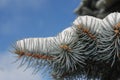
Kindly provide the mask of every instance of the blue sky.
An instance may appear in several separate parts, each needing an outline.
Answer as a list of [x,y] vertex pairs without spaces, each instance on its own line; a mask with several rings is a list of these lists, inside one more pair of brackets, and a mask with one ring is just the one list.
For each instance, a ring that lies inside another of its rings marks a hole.
[[[15,69],[18,67],[14,64],[11,64],[12,61],[14,61],[13,57],[8,50],[11,49],[11,44],[20,39],[32,37],[45,37],[54,36],[60,32],[64,29],[72,25],[72,23],[77,16],[73,12],[75,8],[79,5],[80,0],[40,0],[0,0],[0,80],[8,80],[6,77],[7,75],[9,79],[10,80],[45,80],[45,79],[39,77],[39,75],[37,75],[31,76],[31,72],[33,70],[29,70],[23,73],[21,69]],[[30,76],[28,79],[26,79],[26,76]],[[20,76],[17,76],[18,75]]]
[[53,36],[57,34],[63,30],[65,28],[71,26],[72,23],[76,16],[73,12],[73,11],[79,4],[79,0],[70,0],[69,2],[66,0],[53,0],[55,1],[47,0],[0,0],[0,42],[1,46],[0,47],[0,51],[3,51],[9,49],[10,45],[17,40],[27,37],[44,37]]

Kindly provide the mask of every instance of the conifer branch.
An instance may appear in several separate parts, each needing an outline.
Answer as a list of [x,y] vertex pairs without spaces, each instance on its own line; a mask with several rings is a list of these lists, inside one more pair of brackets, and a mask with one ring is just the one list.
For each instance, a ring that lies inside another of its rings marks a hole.
[[18,51],[13,52],[15,53],[20,56],[17,56],[20,58],[24,56],[28,57],[32,57],[33,58],[38,59],[51,60],[55,57],[51,56],[50,56],[42,54],[33,53],[29,53]]

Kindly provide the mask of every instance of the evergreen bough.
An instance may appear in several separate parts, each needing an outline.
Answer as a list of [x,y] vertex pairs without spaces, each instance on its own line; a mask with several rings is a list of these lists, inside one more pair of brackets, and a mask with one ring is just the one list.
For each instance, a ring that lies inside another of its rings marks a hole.
[[49,72],[50,72],[54,79],[57,80],[81,80],[85,79],[90,80],[118,80],[120,77],[120,13],[115,12],[110,14],[102,20],[91,16],[80,16],[74,21],[72,26],[64,30],[60,33],[57,35],[53,37],[43,38],[28,38],[21,40],[17,41],[14,45],[14,53],[18,55],[18,59],[21,59],[21,64],[19,65],[25,65],[23,64],[27,63],[27,68],[31,67],[35,67],[35,72],[37,72],[43,69],[44,68]]

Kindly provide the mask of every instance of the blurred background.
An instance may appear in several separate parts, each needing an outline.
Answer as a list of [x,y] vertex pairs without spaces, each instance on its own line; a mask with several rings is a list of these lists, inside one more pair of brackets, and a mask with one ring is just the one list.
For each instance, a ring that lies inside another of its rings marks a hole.
[[18,64],[12,64],[12,62],[16,60],[16,59],[15,55],[12,54],[8,51],[12,49],[11,45],[16,41],[24,38],[37,37],[45,37],[54,36],[60,32],[64,29],[72,25],[72,23],[77,16],[73,11],[79,5],[80,1],[81,0],[68,0],[70,1],[64,0],[0,0],[0,80],[51,80],[49,79],[48,79],[48,75],[43,78],[44,77],[40,75],[42,74],[31,75],[33,70],[33,69],[28,70],[24,72],[24,68],[22,68],[18,69]]

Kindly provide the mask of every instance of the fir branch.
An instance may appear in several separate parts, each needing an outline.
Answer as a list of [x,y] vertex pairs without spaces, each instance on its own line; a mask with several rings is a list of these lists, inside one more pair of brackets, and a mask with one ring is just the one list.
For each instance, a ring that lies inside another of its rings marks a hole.
[[120,71],[120,48],[119,50],[120,44],[120,13],[112,13],[102,20],[89,16],[81,16],[76,19],[73,23],[73,26],[68,28],[64,30],[55,37],[41,38],[28,38],[21,40],[17,41],[13,48],[15,48],[14,53],[18,55],[18,59],[21,59],[21,65],[23,65],[28,62],[28,64],[27,69],[30,65],[31,66],[35,67],[36,72],[43,68],[43,67],[47,67],[46,70],[51,72],[51,74],[56,78],[54,79],[61,80],[63,79],[68,80],[76,80],[81,77],[85,76],[85,79],[90,79],[111,80],[115,80],[119,79]]
[[20,58],[24,56],[29,57],[35,58],[36,59],[40,59],[51,60],[55,57],[51,56],[50,56],[42,54],[32,53],[33,54],[24,52],[18,51],[13,52],[20,56],[17,57]]
[[99,37],[100,41],[99,39],[98,49],[99,47],[98,52],[99,53],[98,56],[99,58],[98,59],[102,61],[105,61],[106,63],[110,63],[112,67],[116,62],[118,58],[119,59],[120,59],[119,57],[120,53],[119,53],[120,51],[119,46],[120,48],[119,42],[120,34],[119,36],[120,30],[120,19],[117,17],[120,16],[120,14],[118,13],[113,13],[109,15],[103,20],[102,29],[103,27],[102,31],[102,35],[101,33]]

